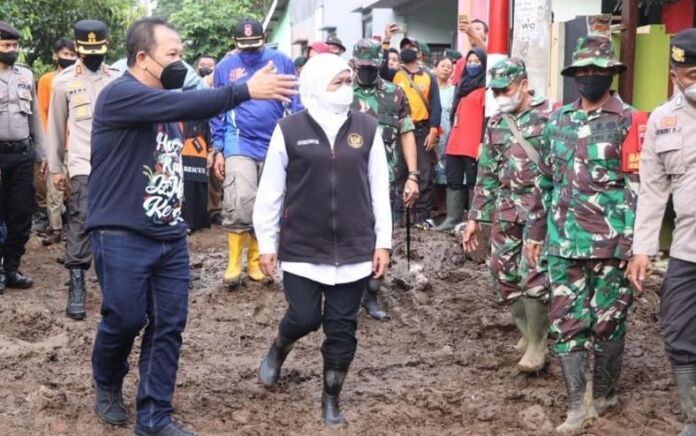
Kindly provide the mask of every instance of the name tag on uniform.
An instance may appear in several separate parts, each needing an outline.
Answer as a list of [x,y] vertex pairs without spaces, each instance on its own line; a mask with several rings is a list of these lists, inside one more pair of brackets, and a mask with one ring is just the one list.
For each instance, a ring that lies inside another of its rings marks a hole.
[[297,146],[314,145],[319,145],[319,143],[320,143],[318,139],[303,139],[305,140],[301,140],[297,141]]

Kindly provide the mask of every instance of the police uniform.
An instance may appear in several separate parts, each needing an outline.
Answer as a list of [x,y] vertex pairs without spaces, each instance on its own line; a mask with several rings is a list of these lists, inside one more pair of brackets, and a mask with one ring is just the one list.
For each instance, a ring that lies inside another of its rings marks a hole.
[[65,265],[70,271],[70,293],[68,315],[81,320],[84,316],[84,271],[89,268],[91,261],[91,249],[89,237],[85,230],[87,207],[87,181],[90,173],[92,116],[97,97],[104,87],[120,75],[118,71],[102,63],[93,71],[86,67],[84,59],[88,56],[102,56],[106,50],[107,26],[99,20],[82,20],[76,24],[74,29],[77,49],[82,58],[73,65],[60,72],[54,79],[53,92],[49,113],[47,139],[49,169],[51,173],[63,173],[66,144],[69,151],[67,158],[67,166],[70,179],[70,193],[68,238],[66,248]]
[[[25,251],[25,245],[30,235],[32,214],[35,207],[34,201],[33,170],[34,161],[44,161],[43,136],[36,101],[36,93],[33,75],[30,69],[20,64],[8,65],[0,62],[0,167],[1,175],[0,198],[0,221],[4,221],[7,228],[7,238],[0,246],[0,256],[3,262],[0,271],[0,294],[6,287],[29,288],[33,282],[18,272],[21,258]],[[7,23],[0,22],[0,40],[18,40],[20,36],[19,32]]]
[[[641,152],[640,167],[641,186],[638,202],[633,248],[634,254],[655,255],[659,252],[659,236],[666,204],[671,193],[676,215],[676,221],[670,251],[670,259],[661,294],[660,322],[663,332],[666,351],[674,372],[686,417],[686,425],[692,434],[696,433],[696,321],[696,242],[696,208],[694,198],[696,187],[696,100],[688,100],[685,94],[678,92],[671,99],[656,109],[650,116]],[[673,68],[696,68],[696,29],[688,29],[677,34],[672,38],[670,58]]]

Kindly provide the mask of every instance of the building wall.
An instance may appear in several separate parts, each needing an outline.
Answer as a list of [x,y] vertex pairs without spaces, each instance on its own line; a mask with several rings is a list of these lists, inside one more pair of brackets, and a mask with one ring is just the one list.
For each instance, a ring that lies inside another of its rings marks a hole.
[[577,16],[598,15],[602,13],[602,0],[552,0],[552,8],[554,16],[553,18],[555,22],[566,21],[571,20]]
[[407,35],[420,41],[432,44],[453,44],[456,30],[458,4],[456,0],[433,0],[429,1],[419,1],[413,2],[408,6],[401,8],[395,10],[397,16],[403,17],[407,25]]
[[[353,12],[363,3],[359,0],[290,0],[290,6],[291,34],[292,42],[298,40],[306,40],[310,43],[324,40],[329,33],[320,29],[327,27],[335,27],[337,35],[343,42],[347,49],[362,37],[362,14]],[[296,45],[293,50],[294,55],[299,55],[300,47]]]
[[292,38],[290,20],[290,12],[287,8],[283,13],[278,23],[274,27],[273,32],[269,38],[269,42],[276,43],[278,44],[278,50],[289,56],[293,54]]

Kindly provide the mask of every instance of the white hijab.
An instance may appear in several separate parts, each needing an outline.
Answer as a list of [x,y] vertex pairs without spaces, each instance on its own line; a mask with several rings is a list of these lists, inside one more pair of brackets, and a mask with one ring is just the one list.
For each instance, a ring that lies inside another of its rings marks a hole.
[[345,71],[351,71],[349,64],[337,55],[331,54],[318,54],[309,59],[302,69],[299,79],[299,92],[302,103],[311,115],[326,132],[330,136],[336,134],[346,119],[348,110],[337,114],[326,104],[328,92],[327,88],[333,79],[339,74]]

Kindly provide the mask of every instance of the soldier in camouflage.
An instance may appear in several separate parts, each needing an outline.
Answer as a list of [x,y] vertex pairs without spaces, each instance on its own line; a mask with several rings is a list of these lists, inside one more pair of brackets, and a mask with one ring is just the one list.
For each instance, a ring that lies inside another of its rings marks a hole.
[[[411,118],[407,99],[401,88],[379,77],[379,71],[383,61],[381,46],[373,39],[361,39],[354,45],[352,64],[356,72],[356,79],[354,83],[354,100],[351,110],[372,114],[379,122],[379,127],[386,149],[389,167],[390,195],[393,216],[395,223],[399,223],[404,213],[404,207],[411,207],[415,202],[419,194],[418,181],[416,140],[414,134],[414,124]],[[380,284],[378,280],[371,279],[364,294],[363,303],[371,317],[380,320],[386,318],[386,314],[379,305],[376,297]]]
[[[478,245],[479,222],[492,222],[490,267],[500,302],[509,305],[515,323],[523,335],[516,348],[525,353],[518,365],[519,370],[526,372],[536,372],[543,368],[546,359],[548,322],[548,302],[549,292],[545,261],[531,268],[523,255],[523,243],[528,231],[527,218],[538,190],[537,182],[542,176],[539,166],[539,151],[544,145],[545,138],[542,133],[555,106],[551,101],[542,97],[534,97],[530,92],[525,63],[520,59],[513,58],[501,60],[490,69],[491,79],[490,85],[502,112],[490,119],[485,136],[469,219],[463,235],[463,244],[466,251],[474,251]],[[529,154],[525,147],[534,148]]]
[[[551,332],[555,337],[554,350],[560,357],[569,400],[567,420],[556,429],[560,432],[575,432],[617,402],[615,391],[621,368],[627,315],[633,299],[632,289],[624,275],[625,263],[630,257],[637,196],[631,185],[635,177],[621,172],[621,149],[631,123],[632,109],[609,89],[615,74],[623,73],[628,68],[615,59],[610,39],[604,36],[590,36],[580,39],[571,64],[562,71],[562,75],[573,77],[581,98],[565,106],[553,115],[547,126],[541,152],[549,171],[539,182],[539,188],[529,218],[530,229],[527,238],[527,251],[531,264],[538,261],[544,237],[552,295],[550,314]],[[593,405],[583,405],[589,351],[594,351]]]

